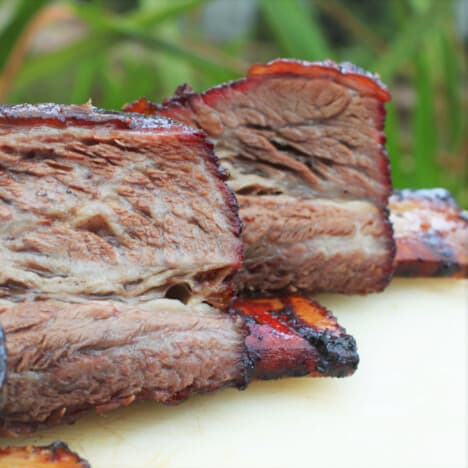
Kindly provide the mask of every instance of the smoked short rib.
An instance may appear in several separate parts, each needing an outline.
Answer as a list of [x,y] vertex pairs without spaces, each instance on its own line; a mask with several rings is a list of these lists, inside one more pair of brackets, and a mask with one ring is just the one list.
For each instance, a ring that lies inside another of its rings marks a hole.
[[[5,397],[0,413],[0,432],[6,435],[33,431],[63,422],[72,422],[91,409],[101,412],[128,405],[137,399],[151,399],[170,404],[182,401],[193,393],[206,392],[228,386],[245,388],[251,379],[269,379],[290,376],[320,376],[343,377],[353,374],[359,362],[355,341],[337,322],[330,312],[316,303],[300,297],[290,296],[279,299],[242,299],[232,304],[229,313],[221,313],[205,304],[185,305],[179,301],[163,299],[132,305],[116,301],[89,301],[73,304],[53,300],[34,303],[0,304],[0,321],[5,331],[8,373],[3,390]],[[6,354],[2,346],[0,353]]]
[[227,182],[236,193],[240,206],[240,215],[245,227],[243,234],[246,260],[236,280],[241,289],[261,291],[290,290],[311,293],[326,291],[346,293],[365,293],[382,290],[391,279],[395,247],[388,218],[387,201],[392,189],[383,131],[385,114],[384,103],[390,99],[390,93],[376,77],[349,64],[338,65],[332,62],[311,63],[280,59],[264,65],[253,65],[246,78],[219,86],[198,95],[185,85],[177,89],[176,96],[157,106],[144,99],[126,106],[126,110],[170,117],[191,126],[203,129],[214,141],[216,154],[231,176]]
[[397,248],[397,253],[395,259],[395,274],[399,276],[414,276],[418,277],[435,276],[468,277],[468,212],[462,210],[447,190],[438,188],[437,189],[401,190],[396,191],[390,198],[389,203]]
[[343,376],[353,374],[358,362],[355,342],[326,310],[317,304],[286,299],[270,304],[259,317],[246,301],[224,313],[232,294],[231,279],[242,260],[242,244],[236,203],[220,172],[211,148],[202,133],[167,120],[100,111],[90,106],[0,106],[0,398],[0,432],[7,435],[32,431],[62,422],[72,422],[91,409],[101,412],[145,398],[167,403],[179,402],[195,392],[204,392],[227,386],[245,387],[251,378],[271,378],[289,375]]
[[238,238],[240,229],[235,198],[224,183],[225,176],[219,169],[211,146],[200,132],[163,119],[100,111],[91,106],[21,105],[17,106],[0,106],[0,268],[0,297],[13,301],[32,301],[43,298],[64,300],[68,297],[88,298],[114,296],[127,300],[146,300],[169,297],[204,301],[224,309],[230,301],[232,290],[231,275],[242,263],[242,243]]
[[[0,377],[5,374],[3,358],[7,355],[6,379],[4,383],[1,420],[6,428],[11,421],[28,426],[46,424],[65,415],[72,420],[77,412],[90,406],[109,406],[134,394],[142,377],[146,359],[154,356],[147,342],[139,343],[137,338],[164,340],[165,333],[177,330],[176,323],[167,323],[158,313],[169,315],[175,306],[186,307],[194,316],[182,315],[187,353],[196,351],[198,344],[192,344],[191,327],[202,326],[204,319],[214,332],[206,337],[205,347],[218,345],[217,328],[229,346],[230,327],[216,326],[194,312],[197,307],[217,308],[215,320],[232,322],[218,311],[227,308],[233,292],[232,277],[242,260],[242,245],[235,198],[224,182],[225,176],[219,168],[211,146],[202,133],[166,119],[106,112],[90,106],[44,105],[0,106],[0,323],[5,331],[6,348],[0,352]],[[178,359],[177,345],[168,339],[160,352]],[[220,350],[219,362],[226,374],[232,373]],[[107,357],[107,347],[115,347],[120,352]],[[216,375],[218,368],[212,365],[207,371]],[[236,335],[237,345],[241,347],[241,336]],[[217,386],[227,383],[219,377]],[[155,326],[160,334],[152,335]],[[165,366],[163,361],[153,365]]]

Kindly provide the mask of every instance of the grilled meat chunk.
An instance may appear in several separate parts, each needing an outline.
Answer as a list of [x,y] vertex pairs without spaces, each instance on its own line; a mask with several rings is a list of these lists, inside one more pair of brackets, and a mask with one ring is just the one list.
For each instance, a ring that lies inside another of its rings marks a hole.
[[82,459],[75,453],[71,451],[65,443],[57,441],[47,446],[33,446],[0,448],[0,468],[90,468],[88,462]]
[[4,327],[6,347],[0,350],[7,357],[8,373],[3,390],[5,396],[0,414],[0,431],[6,435],[33,431],[63,422],[72,422],[91,409],[102,412],[130,404],[137,399],[150,399],[169,404],[178,403],[193,393],[210,391],[227,386],[245,387],[251,379],[268,379],[289,376],[326,376],[341,377],[350,375],[356,370],[358,362],[356,343],[328,311],[317,304],[300,297],[290,296],[280,299],[244,299],[234,302],[229,314],[221,313],[207,304],[185,305],[176,300],[162,299],[134,305],[108,300],[68,303],[52,300],[29,303],[0,303],[0,322]]
[[389,204],[397,248],[397,252],[395,260],[396,275],[403,276],[441,276],[468,277],[468,213],[461,210],[447,190],[439,189],[402,190],[396,191],[390,198]]
[[385,150],[383,130],[385,113],[384,104],[391,96],[376,77],[349,64],[336,65],[332,62],[311,63],[280,59],[264,65],[253,65],[246,78],[219,86],[200,94],[195,93],[186,85],[179,88],[174,97],[157,106],[144,99],[126,106],[124,110],[170,117],[191,126],[203,129],[215,141],[215,152],[230,174],[229,185],[236,192],[240,206],[240,216],[246,227],[243,235],[246,259],[243,268],[235,279],[241,289],[261,291],[288,290],[310,293],[329,291],[345,293],[365,293],[382,290],[391,279],[395,247],[386,207],[391,188],[388,160]]
[[[153,399],[165,403],[176,403],[195,392],[204,392],[231,385],[243,388],[251,378],[268,378],[286,375],[349,375],[358,364],[355,344],[325,311],[296,317],[295,307],[305,308],[306,304],[288,302],[288,311],[267,310],[265,314],[275,313],[270,322],[283,323],[283,335],[256,322],[258,316],[249,317],[249,301],[242,302],[242,311],[222,313],[232,297],[231,279],[243,258],[235,199],[224,183],[210,147],[201,133],[166,120],[104,112],[89,106],[0,106],[0,305],[0,374],[0,430],[5,434],[28,432],[62,422],[72,422],[91,409],[101,412],[142,399]],[[349,342],[350,346],[323,346],[323,342]],[[289,357],[287,362],[277,363],[282,352]],[[264,335],[265,343],[260,350],[258,342]],[[307,354],[305,367],[301,351]]]
[[218,311],[205,304],[187,306],[176,300],[160,299],[137,305],[124,304],[118,301],[88,301],[81,303],[67,303],[51,300],[29,303],[0,304],[0,322],[4,327],[8,359],[8,372],[5,384],[5,397],[0,419],[0,428],[6,433],[26,432],[62,422],[72,422],[85,412],[94,408],[99,412],[130,404],[136,399],[153,399],[166,403],[173,403],[186,398],[190,393],[208,391],[228,385],[245,386],[245,361],[244,330],[243,320]]
[[242,243],[238,238],[240,230],[235,199],[225,184],[210,146],[200,132],[163,119],[101,111],[89,106],[26,105],[22,106],[0,106],[0,265],[0,296],[19,301],[31,301],[49,298],[118,296],[122,300],[147,300],[181,295],[198,302],[206,301],[222,309],[228,305],[232,292],[231,276],[242,262]]
[[339,325],[335,317],[323,306],[302,296],[291,295],[278,298],[241,298],[234,302],[229,312],[239,314],[245,318],[249,332],[245,339],[248,355],[252,362],[251,377],[258,379],[272,379],[287,376],[301,376],[306,375],[318,377],[325,376],[341,377],[352,375],[357,368],[359,361],[355,339],[346,333],[345,329]]

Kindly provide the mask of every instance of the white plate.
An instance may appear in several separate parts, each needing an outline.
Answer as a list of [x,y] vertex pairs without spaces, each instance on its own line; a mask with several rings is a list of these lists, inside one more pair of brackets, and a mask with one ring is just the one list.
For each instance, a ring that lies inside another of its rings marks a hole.
[[356,375],[346,379],[313,379],[303,378],[253,383],[245,392],[232,389],[195,397],[177,407],[165,407],[152,402],[139,403],[103,416],[90,415],[72,426],[60,427],[23,439],[0,439],[0,445],[45,444],[61,438],[96,468],[254,467],[302,468],[307,467],[330,468],[465,468],[467,464],[467,321],[466,306],[468,281],[458,280],[412,280],[398,279],[384,293],[361,297],[323,295],[318,298],[334,312],[358,341],[361,363]]

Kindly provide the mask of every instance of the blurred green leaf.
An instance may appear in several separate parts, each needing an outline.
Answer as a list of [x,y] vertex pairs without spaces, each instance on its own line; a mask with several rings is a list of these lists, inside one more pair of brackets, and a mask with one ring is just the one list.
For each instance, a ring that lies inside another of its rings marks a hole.
[[406,182],[407,180],[405,168],[403,166],[403,159],[399,144],[399,133],[400,131],[397,110],[394,103],[392,102],[387,104],[387,114],[385,128],[385,132],[387,139],[386,147],[390,158],[391,164],[392,179],[395,187],[403,188],[407,186]]
[[91,34],[84,38],[75,42],[70,45],[47,54],[42,54],[32,57],[25,62],[16,80],[15,88],[20,89],[29,86],[36,81],[44,77],[51,76],[58,73],[62,69],[67,66],[90,58],[103,51],[113,43],[114,37],[111,35],[105,35],[97,34]]
[[[181,59],[173,56],[172,54],[163,53],[157,55],[158,69],[158,75],[154,78],[158,80],[161,87],[161,91],[164,95],[169,96],[173,94],[177,86],[182,83],[193,83],[194,79],[193,69],[187,61]],[[171,24],[167,24],[161,25],[162,31],[166,37],[172,40],[177,40],[178,36],[178,30],[172,22]]]
[[113,109],[119,109],[127,101],[126,96],[128,91],[126,91],[126,83],[121,73],[114,73],[113,75],[105,74],[101,74],[102,86],[102,93],[101,98],[102,106],[106,108]]
[[259,3],[263,14],[270,27],[272,32],[277,39],[282,49],[283,53],[291,57],[310,60],[323,60],[327,58],[333,58],[333,54],[328,47],[324,36],[320,29],[312,7],[308,4],[309,8],[306,8],[306,3],[299,0],[283,0],[279,1],[265,0],[260,0]]
[[379,56],[372,66],[372,70],[380,74],[384,81],[391,82],[397,73],[409,60],[413,58],[416,52],[426,37],[432,33],[437,24],[442,18],[442,14],[446,8],[445,2],[432,1],[430,8],[423,14],[415,13],[412,17],[408,18],[402,30],[397,32],[394,40],[390,45],[387,51]]
[[413,155],[415,162],[414,182],[418,187],[433,186],[437,185],[438,180],[437,147],[437,134],[435,122],[434,107],[434,95],[431,83],[431,76],[426,53],[420,53],[415,58],[415,67],[414,86],[416,93],[416,98],[413,116]]
[[129,17],[129,21],[136,25],[144,27],[152,26],[163,22],[171,18],[177,17],[188,12],[210,0],[172,0],[169,2],[164,1],[162,2],[156,2],[154,1],[149,4],[151,6],[136,12]]
[[9,24],[5,27],[0,35],[0,71],[4,66],[7,59],[18,39],[29,22],[47,2],[47,0],[21,0],[18,4],[14,13],[10,19]]
[[454,151],[459,148],[462,140],[463,132],[462,100],[461,91],[461,72],[458,58],[456,52],[456,48],[453,40],[446,31],[441,31],[440,37],[442,70],[443,76],[443,82],[445,90],[446,112],[447,118],[446,123],[448,139],[448,146],[449,150]]
[[225,81],[233,78],[239,74],[238,70],[225,63],[221,63],[206,55],[190,49],[189,48],[167,40],[138,31],[133,31],[127,30],[124,34],[128,37],[134,39],[147,46],[166,53],[169,53],[173,56],[188,62],[193,66],[198,67],[202,71],[206,72],[213,76],[216,76],[219,82]]
[[88,60],[86,61],[81,61],[78,65],[70,95],[70,102],[80,104],[85,102],[92,97],[92,89],[97,72],[98,66],[98,62],[95,60]]
[[407,6],[405,0],[391,0],[390,5],[391,9],[390,10],[394,19],[397,24],[404,24],[407,18]]
[[127,15],[117,15],[104,8],[99,4],[82,4],[71,1],[71,5],[75,12],[86,22],[90,25],[100,30],[106,30],[125,29],[134,30],[138,28],[146,28],[155,26],[165,21],[185,13],[202,4],[209,0],[172,0],[169,2],[154,2],[152,7],[143,9]]
[[[75,5],[77,13],[84,19],[88,19],[90,24],[98,31],[103,34],[107,33],[116,35],[126,39],[130,39],[142,44],[156,52],[164,52],[186,61],[217,77],[221,80],[235,77],[238,71],[232,68],[226,63],[221,63],[217,60],[207,55],[191,49],[186,45],[182,46],[158,35],[148,31],[140,26],[139,22],[144,22],[146,27],[149,23],[142,15],[137,15],[138,20],[133,17],[103,15],[95,14],[100,10],[99,6],[94,7],[94,12],[80,5]],[[155,25],[154,21],[162,21],[166,19],[171,15],[175,15],[179,10],[173,5],[165,10],[157,10],[158,14],[152,14],[153,27]],[[181,4],[184,3],[186,8],[192,8],[197,4],[205,2],[207,0],[181,0],[175,3],[181,8]]]
[[339,24],[343,29],[347,31],[356,38],[358,44],[366,44],[367,48],[374,52],[376,51],[380,52],[385,47],[385,43],[382,38],[354,13],[351,7],[347,7],[339,1],[335,0],[314,0],[314,1],[318,8]]

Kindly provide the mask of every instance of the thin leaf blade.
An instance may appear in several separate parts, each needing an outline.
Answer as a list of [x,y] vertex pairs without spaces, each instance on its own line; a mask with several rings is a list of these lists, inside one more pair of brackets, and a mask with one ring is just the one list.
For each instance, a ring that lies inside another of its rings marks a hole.
[[298,0],[284,0],[278,1],[264,0],[260,0],[260,8],[265,18],[278,42],[286,55],[293,57],[310,60],[321,60],[332,57],[324,36],[319,27],[317,22],[313,16],[313,12],[309,9],[305,9],[303,4]]

